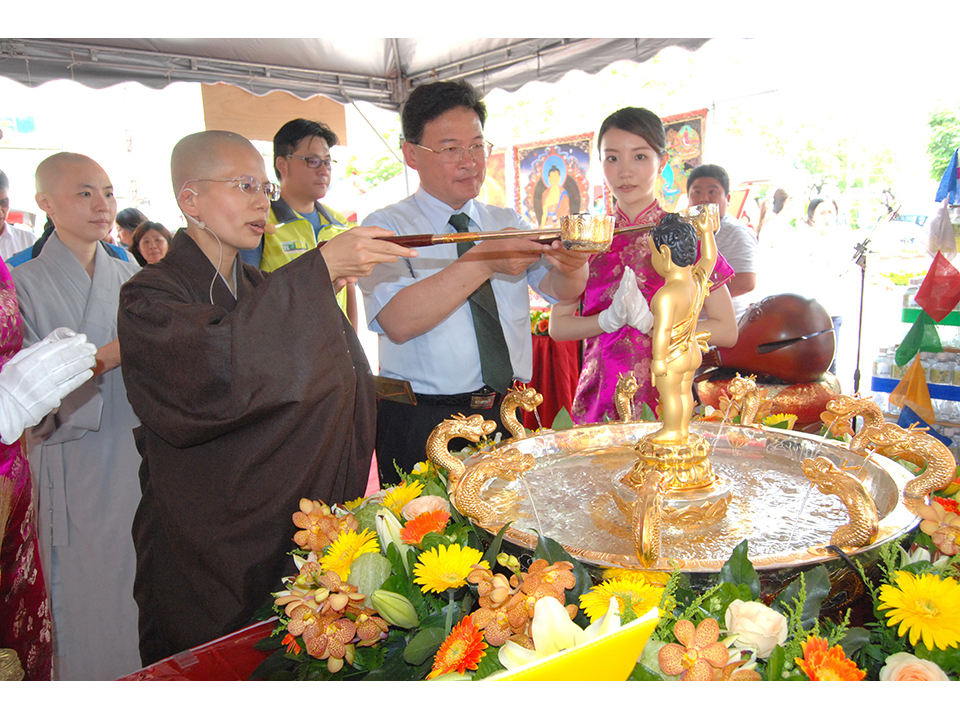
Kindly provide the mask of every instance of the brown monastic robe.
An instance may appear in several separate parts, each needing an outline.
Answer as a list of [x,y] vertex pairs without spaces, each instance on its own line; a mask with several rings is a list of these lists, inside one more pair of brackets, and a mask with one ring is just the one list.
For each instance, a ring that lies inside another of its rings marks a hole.
[[294,549],[292,515],[303,497],[334,503],[357,498],[364,493],[373,449],[375,426],[375,398],[371,372],[356,334],[337,305],[322,254],[313,250],[267,276],[248,264],[239,267],[236,300],[218,274],[209,302],[215,268],[185,231],[179,231],[162,262],[145,267],[121,292],[118,329],[129,401],[143,424],[134,433],[143,459],[139,476],[143,495],[133,527],[137,556],[135,595],[140,611],[140,649],[145,665],[236,630],[250,622],[254,612],[269,601],[282,576],[296,573],[289,551]]

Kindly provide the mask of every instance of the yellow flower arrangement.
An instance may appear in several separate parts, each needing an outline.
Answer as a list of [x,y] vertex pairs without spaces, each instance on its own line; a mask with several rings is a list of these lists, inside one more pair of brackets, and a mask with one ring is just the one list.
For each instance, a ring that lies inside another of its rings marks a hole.
[[915,646],[922,640],[928,651],[935,647],[943,650],[960,645],[960,585],[954,578],[942,578],[932,574],[916,575],[901,571],[894,575],[895,585],[883,585],[880,590],[880,610],[888,609],[888,626],[899,624],[898,636],[902,637],[909,632],[908,641]]
[[421,554],[418,562],[414,568],[414,579],[425,591],[440,593],[463,586],[474,565],[479,565],[489,569],[489,564],[482,560],[482,554],[479,550],[455,544],[433,548]]
[[404,480],[404,482],[388,490],[385,494],[382,503],[383,507],[388,509],[398,516],[400,515],[403,507],[412,500],[420,496],[424,489],[424,485],[418,481],[409,482]]
[[342,578],[348,577],[352,562],[361,555],[367,553],[378,553],[380,548],[376,538],[376,534],[371,530],[367,529],[360,532],[350,531],[342,532],[328,548],[320,562],[321,568],[324,572],[334,572]]
[[640,617],[653,608],[659,605],[664,588],[652,585],[642,580],[624,578],[606,581],[596,586],[589,592],[580,597],[580,606],[592,622],[603,616],[607,611],[610,599],[616,597],[622,616],[625,612],[625,608],[629,607],[636,617]]

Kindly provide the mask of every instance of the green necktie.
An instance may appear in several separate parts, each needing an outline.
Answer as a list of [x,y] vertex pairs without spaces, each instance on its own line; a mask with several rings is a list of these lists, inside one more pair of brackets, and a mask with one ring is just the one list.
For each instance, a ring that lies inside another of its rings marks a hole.
[[[514,376],[508,348],[505,340],[495,297],[491,283],[488,278],[469,297],[479,351],[482,377],[485,384],[502,394],[506,393],[513,381]],[[458,213],[451,216],[449,221],[459,234],[468,231],[469,217],[463,213]],[[458,257],[474,246],[474,242],[457,243]]]

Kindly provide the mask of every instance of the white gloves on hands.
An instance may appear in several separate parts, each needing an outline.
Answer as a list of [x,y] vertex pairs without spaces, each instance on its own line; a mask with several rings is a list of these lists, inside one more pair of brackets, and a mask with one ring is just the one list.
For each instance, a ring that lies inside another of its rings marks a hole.
[[17,353],[0,371],[0,439],[5,444],[13,444],[22,434],[24,429],[38,424],[46,415],[59,406],[62,399],[92,377],[97,348],[86,340],[86,336],[65,328],[58,328],[38,343]]
[[627,267],[624,272],[610,307],[598,314],[598,321],[603,332],[609,333],[628,325],[637,329],[646,334],[652,330],[654,323],[654,318],[648,304],[639,289],[633,268]]

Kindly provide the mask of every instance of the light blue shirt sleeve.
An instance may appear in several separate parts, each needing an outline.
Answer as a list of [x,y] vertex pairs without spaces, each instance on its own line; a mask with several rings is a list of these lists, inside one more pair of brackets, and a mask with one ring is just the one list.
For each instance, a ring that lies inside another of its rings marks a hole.
[[[441,271],[458,259],[456,244],[452,243],[418,248],[418,257],[378,265],[371,275],[359,281],[370,330],[379,333],[380,374],[410,381],[415,392],[430,394],[456,394],[478,390],[483,384],[480,372],[479,355],[469,302],[464,302],[433,329],[404,343],[395,343],[384,333],[376,318],[380,311],[400,290]],[[542,259],[521,276],[494,275],[491,280],[516,379],[528,382],[532,374],[532,345],[530,328],[529,287],[539,292],[539,284],[552,266]],[[439,234],[454,232],[448,218],[457,211],[421,190],[395,204],[374,212],[362,221],[364,226],[376,225],[403,235],[428,233]],[[470,230],[491,231],[513,227],[529,230],[533,225],[512,210],[470,201],[460,210],[471,218]]]

